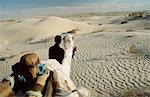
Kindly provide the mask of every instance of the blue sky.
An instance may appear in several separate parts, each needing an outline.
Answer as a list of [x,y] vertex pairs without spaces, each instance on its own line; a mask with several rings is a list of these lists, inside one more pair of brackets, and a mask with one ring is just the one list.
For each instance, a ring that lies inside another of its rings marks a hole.
[[118,11],[143,10],[150,10],[150,0],[0,0],[0,4],[1,14],[0,12],[1,16],[0,17],[8,17],[11,15],[12,17],[16,15],[16,16],[23,15],[21,16],[28,15],[37,15],[50,14],[48,15],[55,14],[67,13],[90,12],[97,12],[114,11]]
[[76,5],[81,3],[85,3],[100,2],[105,2],[110,0],[0,0],[1,4],[2,2],[2,7],[6,10],[14,9],[18,9],[19,7],[19,9],[34,8],[43,7],[62,6],[69,6],[73,5],[71,6]]

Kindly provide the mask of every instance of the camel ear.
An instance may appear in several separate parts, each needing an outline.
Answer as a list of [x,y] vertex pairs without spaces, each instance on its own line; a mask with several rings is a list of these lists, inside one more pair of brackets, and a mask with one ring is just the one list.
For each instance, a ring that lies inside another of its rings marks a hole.
[[72,36],[72,40],[74,40],[74,36]]

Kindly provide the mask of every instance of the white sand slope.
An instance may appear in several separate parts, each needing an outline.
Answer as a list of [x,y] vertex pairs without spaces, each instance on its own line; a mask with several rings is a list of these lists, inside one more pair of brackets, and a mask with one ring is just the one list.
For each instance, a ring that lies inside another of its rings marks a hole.
[[[120,24],[124,19],[123,15],[107,15],[93,16],[89,15],[84,17],[69,17],[70,20],[64,18],[54,17],[38,18],[26,19],[11,21],[0,22],[1,31],[0,29],[0,47],[4,49],[0,49],[0,80],[12,73],[11,66],[17,62],[24,53],[31,52],[35,52],[39,54],[42,61],[48,58],[48,48],[54,44],[53,40],[53,36],[57,34],[61,34],[76,28],[81,29],[77,33],[75,37],[75,44],[77,47],[77,51],[72,62],[71,77],[76,85],[82,85],[90,89],[92,93],[91,97],[119,97],[125,91],[132,89],[150,89],[150,31],[150,27],[149,16],[145,18],[133,20],[128,22],[124,24]],[[50,38],[48,41],[44,41]],[[78,21],[71,21],[76,20]]]
[[44,18],[40,19],[32,19],[18,20],[20,21],[15,20],[2,22],[0,24],[2,29],[0,30],[0,34],[2,38],[0,40],[4,41],[0,43],[3,43],[5,45],[12,43],[25,42],[29,41],[34,42],[44,39],[49,38],[49,37],[54,35],[63,33],[69,31],[70,31],[77,28],[81,31],[79,32],[90,32],[94,30],[95,28],[95,26],[89,26],[89,25],[84,23],[74,22],[70,20],[58,17],[51,16],[51,17]]
[[[111,32],[113,33],[107,32],[103,32],[105,33],[99,33],[83,36],[78,38],[77,43],[78,51],[73,62],[72,73],[72,77],[75,82],[80,85],[83,85],[89,88],[89,89],[97,91],[98,93],[96,97],[109,97],[113,95],[117,95],[122,92],[131,89],[136,89],[149,88],[150,86],[150,56],[149,58],[150,45],[149,40],[150,42],[150,33],[130,32]],[[135,50],[139,50],[138,51],[137,53],[132,53],[130,52],[130,48],[134,43],[136,46]]]
[[[142,89],[149,88],[150,86],[150,76],[149,78],[150,72],[150,53],[149,55],[150,49],[150,42],[149,44],[150,38],[150,33],[140,32],[98,32],[100,33],[90,34],[76,37],[76,45],[78,48],[78,50],[73,60],[72,64],[71,77],[76,84],[80,86],[81,85],[86,87],[91,90],[92,94],[92,96],[90,97],[111,97],[115,95],[120,95],[121,93],[130,89]],[[11,58],[11,54],[8,55],[8,51],[2,56],[8,56],[6,60],[4,61],[0,61],[1,65],[0,72],[1,79],[11,73],[11,65],[15,63],[19,59],[22,54],[28,50],[33,50],[38,53],[41,57],[41,59],[47,59],[48,47],[53,44],[51,42],[46,45],[42,43],[40,44],[32,44],[29,48],[27,44],[25,45],[20,48],[16,52],[12,53],[13,54],[17,54],[17,52],[21,52],[19,54]],[[130,48],[132,45],[136,45],[135,51],[136,49],[139,52],[133,53],[130,52]],[[16,47],[12,49],[17,49]],[[25,51],[23,52],[20,51]]]

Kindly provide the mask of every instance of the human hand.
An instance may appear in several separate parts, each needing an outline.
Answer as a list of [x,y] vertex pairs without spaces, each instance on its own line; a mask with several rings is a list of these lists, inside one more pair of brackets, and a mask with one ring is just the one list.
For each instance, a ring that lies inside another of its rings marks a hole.
[[39,85],[45,86],[46,81],[50,74],[50,71],[48,70],[46,70],[46,73],[42,75],[37,77],[36,85],[37,84],[41,84]]

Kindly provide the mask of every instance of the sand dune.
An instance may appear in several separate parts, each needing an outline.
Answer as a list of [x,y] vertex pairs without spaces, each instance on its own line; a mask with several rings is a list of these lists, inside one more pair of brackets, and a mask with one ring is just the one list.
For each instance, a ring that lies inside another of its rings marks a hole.
[[120,97],[121,94],[128,90],[137,89],[150,89],[150,41],[150,27],[149,16],[147,17],[128,21],[124,24],[119,24],[126,19],[124,14],[107,15],[96,15],[94,16],[89,14],[82,17],[78,16],[71,16],[66,18],[54,17],[55,16],[40,18],[35,18],[23,19],[11,21],[4,21],[0,23],[1,30],[0,35],[1,48],[4,47],[0,51],[0,80],[12,73],[11,66],[17,62],[23,54],[29,52],[35,52],[39,54],[42,61],[48,58],[48,48],[54,44],[53,36],[57,34],[61,34],[76,28],[81,29],[75,35],[75,44],[77,47],[77,51],[72,62],[71,77],[76,85],[81,85],[87,87],[92,92],[90,97]]
[[63,33],[69,31],[70,31],[77,28],[82,32],[84,33],[85,32],[87,33],[92,31],[97,27],[93,26],[89,26],[89,25],[84,23],[76,22],[66,19],[58,17],[51,16],[43,19],[30,19],[20,20],[19,22],[15,20],[11,21],[5,21],[0,23],[2,28],[0,31],[1,39],[2,42],[0,42],[5,44],[3,45],[7,45],[11,43],[23,42],[30,41],[34,42],[45,39],[45,38],[49,38],[49,37],[54,35]]

